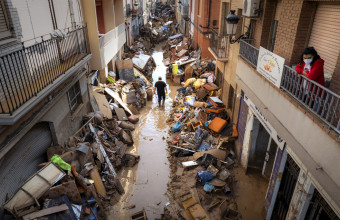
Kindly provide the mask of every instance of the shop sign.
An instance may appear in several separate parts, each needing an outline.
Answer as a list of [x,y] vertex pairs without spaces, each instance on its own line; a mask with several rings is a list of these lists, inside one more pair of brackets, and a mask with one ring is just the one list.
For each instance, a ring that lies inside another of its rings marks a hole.
[[283,70],[285,59],[281,57],[262,47],[260,47],[257,66],[257,71],[262,75],[269,81],[279,88],[280,88],[281,81]]
[[271,137],[277,144],[280,149],[283,149],[285,143],[282,138],[278,135],[276,131],[271,125],[268,121],[260,111],[250,99],[245,95],[244,96],[244,100],[248,106],[259,120],[264,127],[270,135]]

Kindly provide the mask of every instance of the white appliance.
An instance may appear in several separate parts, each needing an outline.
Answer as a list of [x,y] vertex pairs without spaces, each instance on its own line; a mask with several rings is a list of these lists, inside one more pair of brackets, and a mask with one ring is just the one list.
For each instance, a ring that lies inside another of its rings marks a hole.
[[246,17],[255,17],[259,16],[260,0],[243,0],[243,6],[242,15]]

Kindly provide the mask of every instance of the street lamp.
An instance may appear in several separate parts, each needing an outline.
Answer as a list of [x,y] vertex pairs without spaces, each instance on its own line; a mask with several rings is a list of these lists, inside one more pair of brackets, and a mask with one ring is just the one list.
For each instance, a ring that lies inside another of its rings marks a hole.
[[231,10],[229,16],[228,14],[226,18],[225,16],[225,19],[227,23],[227,35],[231,35],[232,36],[236,34],[237,25],[239,20],[239,18],[236,14],[235,16],[235,10]]

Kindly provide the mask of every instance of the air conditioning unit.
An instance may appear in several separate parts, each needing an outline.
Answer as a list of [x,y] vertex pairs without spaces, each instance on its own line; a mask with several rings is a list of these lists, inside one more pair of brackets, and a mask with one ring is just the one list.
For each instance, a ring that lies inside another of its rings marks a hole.
[[259,14],[260,0],[243,0],[243,6],[242,15],[248,17],[255,17],[259,16]]

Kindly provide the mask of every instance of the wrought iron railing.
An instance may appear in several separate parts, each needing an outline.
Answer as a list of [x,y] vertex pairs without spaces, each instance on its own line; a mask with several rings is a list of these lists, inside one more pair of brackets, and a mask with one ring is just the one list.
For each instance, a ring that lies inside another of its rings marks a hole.
[[291,95],[325,122],[329,125],[329,127],[340,133],[340,95],[336,94],[325,87],[309,79],[301,74],[297,74],[295,70],[286,65],[285,64],[283,71],[281,86],[282,89]]
[[251,65],[256,68],[258,59],[259,49],[250,44],[250,40],[241,40],[240,42],[240,46],[239,55],[244,59]]
[[218,58],[227,58],[227,52],[226,48],[227,44],[227,37],[220,37],[216,32],[212,31],[210,37],[210,42],[209,46],[212,51],[213,49],[213,51]]
[[[308,109],[319,118],[323,121],[331,128],[340,134],[340,95],[333,92],[321,85],[307,78],[303,75],[299,74],[293,69],[285,64],[283,71],[282,79],[280,88],[289,94],[297,101]],[[260,50],[242,39],[241,41],[239,54],[241,57],[255,68],[256,68],[259,51]]]
[[88,54],[87,33],[87,27],[83,27],[69,32],[63,36],[42,41],[32,46],[24,47],[20,50],[4,56],[0,57],[0,114],[11,114],[16,110],[35,96],[39,95],[39,92],[52,83]]

